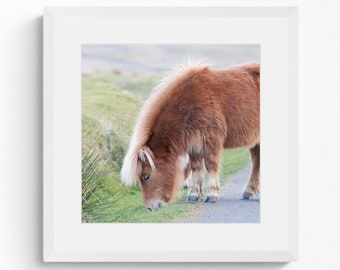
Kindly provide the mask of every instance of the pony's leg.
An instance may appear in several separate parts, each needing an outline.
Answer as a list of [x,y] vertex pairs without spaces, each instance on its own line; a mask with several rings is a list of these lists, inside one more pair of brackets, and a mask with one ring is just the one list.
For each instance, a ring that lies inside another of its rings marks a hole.
[[184,172],[184,176],[185,176],[184,180],[181,186],[181,190],[186,189],[190,186],[189,185],[191,177],[191,169],[190,162]]
[[242,194],[241,199],[250,199],[260,193],[260,144],[258,144],[249,150],[251,155],[252,163],[252,168],[250,176],[247,184],[244,189]]
[[210,149],[206,149],[204,159],[206,168],[208,172],[208,183],[207,192],[205,200],[205,202],[214,203],[217,201],[219,191],[220,187],[219,176],[219,162],[223,149],[221,146],[218,150],[212,148]]
[[203,173],[203,158],[198,155],[190,155],[191,179],[190,177],[189,180],[189,186],[190,188],[187,196],[186,201],[196,201],[199,199],[197,198],[202,198],[202,193]]

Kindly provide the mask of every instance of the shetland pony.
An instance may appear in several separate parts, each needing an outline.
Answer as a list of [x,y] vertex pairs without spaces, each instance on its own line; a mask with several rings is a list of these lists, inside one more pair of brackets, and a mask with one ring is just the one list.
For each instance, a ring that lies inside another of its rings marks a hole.
[[[245,147],[249,149],[252,161],[252,169],[248,182],[243,191],[241,199],[250,199],[260,191],[260,64],[250,63],[224,69],[214,70],[204,65],[184,67],[163,80],[153,91],[140,112],[120,174],[122,182],[126,185],[134,185],[138,177],[141,185],[144,205],[148,210],[153,211],[169,202],[180,189],[185,179],[190,179],[187,201],[196,201],[201,198],[208,202],[217,202],[219,187],[219,163],[223,149],[241,147]],[[208,180],[207,191],[204,198],[202,194],[203,173],[204,165],[208,173]]]

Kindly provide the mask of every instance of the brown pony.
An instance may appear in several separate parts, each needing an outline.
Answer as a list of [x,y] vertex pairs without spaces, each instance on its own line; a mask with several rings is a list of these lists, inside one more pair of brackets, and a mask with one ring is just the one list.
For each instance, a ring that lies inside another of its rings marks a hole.
[[219,189],[219,162],[224,148],[248,147],[250,151],[252,162],[252,169],[250,177],[241,197],[243,199],[248,199],[259,193],[260,179],[260,65],[252,63],[219,70],[213,70],[206,66],[201,65],[185,67],[166,78],[154,90],[141,111],[132,136],[128,152],[125,157],[121,173],[122,182],[127,185],[133,185],[139,177],[142,189],[144,206],[151,211],[164,205],[171,200],[174,194],[179,191],[185,179],[190,178],[187,201],[196,201],[202,197],[203,165],[206,169],[209,177],[205,202],[216,202]]

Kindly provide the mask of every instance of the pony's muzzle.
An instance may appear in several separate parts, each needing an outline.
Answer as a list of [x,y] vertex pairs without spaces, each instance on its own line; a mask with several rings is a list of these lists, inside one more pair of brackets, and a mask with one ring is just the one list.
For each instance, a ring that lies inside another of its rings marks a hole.
[[163,202],[159,201],[155,201],[157,202],[151,203],[151,204],[146,206],[147,210],[151,212],[156,210],[162,207],[167,206],[167,204]]

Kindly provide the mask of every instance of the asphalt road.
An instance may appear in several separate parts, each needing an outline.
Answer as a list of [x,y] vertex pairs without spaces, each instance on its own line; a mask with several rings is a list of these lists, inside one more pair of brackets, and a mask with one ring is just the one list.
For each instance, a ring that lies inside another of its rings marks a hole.
[[247,182],[251,168],[250,164],[233,175],[228,181],[227,185],[221,187],[219,197],[217,203],[212,203],[196,202],[194,206],[196,215],[187,219],[183,219],[178,222],[183,223],[260,223],[260,196],[250,200],[241,200],[240,197],[243,189]]

